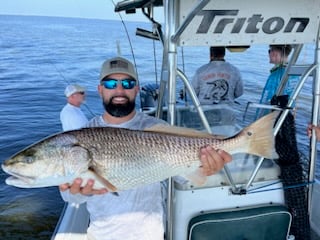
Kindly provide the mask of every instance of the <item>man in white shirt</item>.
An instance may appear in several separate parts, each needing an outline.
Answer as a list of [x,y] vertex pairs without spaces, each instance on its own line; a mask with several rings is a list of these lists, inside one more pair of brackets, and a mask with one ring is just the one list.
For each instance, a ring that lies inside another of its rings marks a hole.
[[67,98],[67,103],[64,107],[60,113],[60,119],[62,126],[63,131],[73,130],[74,129],[78,129],[82,127],[89,121],[83,112],[80,107],[83,102],[84,102],[85,98],[85,90],[86,89],[81,86],[76,84],[72,84],[67,86],[64,93]]
[[192,84],[198,97],[201,104],[203,105],[220,104],[220,103],[233,104],[235,99],[239,97],[243,94],[243,84],[240,72],[237,68],[225,60],[225,47],[210,47],[210,62],[204,65],[197,69],[195,74],[192,80]]
[[[159,182],[120,192],[116,195],[108,193],[106,189],[93,189],[94,180],[90,180],[81,188],[82,179],[76,179],[72,185],[66,184],[60,185],[60,189],[62,197],[66,202],[79,204],[87,202],[87,208],[90,214],[90,225],[87,231],[87,237],[91,240],[118,240],[122,239],[133,240],[163,240],[164,238],[166,211],[166,199],[167,187],[165,182]],[[90,120],[86,126],[91,127],[110,127],[127,128],[137,130],[142,130],[159,123],[168,124],[162,120],[147,115],[141,112],[135,111],[135,100],[139,90],[137,74],[132,63],[121,57],[116,57],[104,62],[102,66],[98,88],[99,93],[103,101],[105,111],[102,116],[97,116]],[[204,175],[210,175],[222,169],[224,164],[231,161],[231,156],[224,151],[214,150],[210,147],[205,147],[199,150],[199,160],[202,164],[201,170]]]
[[210,62],[198,68],[192,80],[192,84],[201,104],[216,108],[216,110],[210,114],[212,115],[207,115],[207,118],[212,120],[211,125],[236,125],[236,113],[234,110],[235,99],[243,95],[244,87],[240,72],[235,66],[225,60],[225,47],[210,47]]

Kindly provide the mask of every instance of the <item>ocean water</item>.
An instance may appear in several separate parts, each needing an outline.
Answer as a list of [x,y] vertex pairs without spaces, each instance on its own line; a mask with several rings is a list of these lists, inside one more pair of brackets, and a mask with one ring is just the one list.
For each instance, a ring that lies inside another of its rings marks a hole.
[[[59,113],[65,103],[63,92],[68,83],[78,83],[87,87],[87,101],[83,109],[89,118],[103,112],[101,102],[96,90],[98,82],[100,66],[104,60],[119,54],[135,61],[141,84],[154,83],[160,80],[161,54],[161,44],[135,36],[135,27],[151,30],[151,26],[147,23],[126,22],[125,26],[119,21],[42,17],[10,16],[0,15],[0,163],[18,151],[35,142],[49,135],[61,131]],[[6,185],[4,181],[7,175],[0,169],[0,239],[49,239],[61,212],[64,204],[60,197],[56,187],[36,189],[20,189]],[[271,67],[268,61],[267,46],[253,46],[244,53],[227,53],[227,59],[240,69],[245,83],[245,93],[238,101],[239,123],[241,124],[242,118],[247,102],[257,102]],[[297,135],[301,152],[308,156],[308,147],[309,141],[306,136],[306,126],[311,116],[311,82],[309,79],[296,103]],[[208,47],[197,48],[185,47],[178,49],[178,67],[184,71],[190,79],[198,67],[208,61]],[[312,63],[314,45],[306,45],[299,61],[305,64]],[[178,90],[182,88],[180,83]],[[136,106],[139,107],[139,99]],[[126,31],[130,37],[129,41]]]

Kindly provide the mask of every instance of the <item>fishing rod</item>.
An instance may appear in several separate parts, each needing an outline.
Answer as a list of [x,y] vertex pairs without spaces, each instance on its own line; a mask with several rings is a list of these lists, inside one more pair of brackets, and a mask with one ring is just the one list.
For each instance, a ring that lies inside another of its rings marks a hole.
[[[121,14],[120,13],[119,11],[118,14],[118,15],[124,28],[130,47],[131,53],[133,59],[134,65],[136,69],[136,73],[137,71],[137,69],[135,57],[132,45],[131,39],[128,32],[127,27],[123,19]],[[113,0],[110,1],[113,3],[114,7],[116,7],[116,5]]]
[[[133,60],[134,66],[137,74],[138,76],[137,66],[135,56],[133,49],[132,42],[129,34],[128,31],[127,27],[124,21],[120,12],[117,12],[119,17],[122,24],[127,37],[130,48],[131,53]],[[118,54],[120,57],[120,45],[117,45],[118,49]],[[116,6],[116,5],[114,1],[112,0],[111,1],[115,8]],[[140,96],[140,108],[142,105],[142,100]]]
[[[281,181],[277,181],[273,183],[265,185],[264,186],[255,188],[256,189],[249,190],[245,193],[251,194],[256,193],[266,192],[268,191],[283,190],[296,188],[308,186],[308,185],[319,184],[320,182],[316,180],[312,181],[305,181],[299,184],[295,184],[288,186],[282,187],[278,187],[267,189],[263,189],[263,188],[280,183],[281,183]],[[262,190],[259,190],[260,189]]]
[[[163,39],[161,39],[162,34],[158,32],[161,32],[161,29],[159,28],[160,24],[156,21],[154,20],[153,15],[153,11],[149,11],[151,10],[149,8],[148,14],[144,8],[142,8],[142,14],[149,20],[150,20],[153,25],[153,26],[157,26],[157,35],[154,31],[150,32],[139,28],[137,28],[136,35],[141,36],[152,39],[153,41],[153,49],[154,65],[154,69],[156,86],[159,86],[158,81],[157,67],[156,48],[155,43],[158,39],[159,40],[163,43]],[[120,12],[117,12],[123,26],[125,30],[130,47],[131,53],[136,71],[138,75],[136,60],[135,55],[133,49],[132,42],[130,37],[125,23]],[[143,104],[143,100],[141,96],[142,95],[139,95],[140,101],[140,107],[142,108]],[[157,93],[155,97],[152,93],[152,96],[154,100],[157,98]],[[113,0],[111,0],[111,1],[116,9],[116,5]],[[151,93],[146,93],[149,94]]]

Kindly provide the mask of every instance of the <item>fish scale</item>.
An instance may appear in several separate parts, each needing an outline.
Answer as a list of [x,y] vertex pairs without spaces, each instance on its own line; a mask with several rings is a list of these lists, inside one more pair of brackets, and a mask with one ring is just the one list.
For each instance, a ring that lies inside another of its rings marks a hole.
[[[95,151],[91,152],[93,159],[92,163],[96,172],[101,175],[108,173],[108,179],[114,186],[127,185],[134,185],[140,182],[149,182],[155,179],[163,179],[168,173],[163,174],[164,170],[172,169],[175,173],[180,168],[185,169],[187,160],[187,166],[195,165],[199,166],[198,154],[196,150],[203,144],[203,139],[196,138],[187,140],[183,137],[147,132],[133,131],[125,129],[115,128],[89,128],[82,131],[74,132],[74,134],[78,139],[82,139],[83,134],[87,136],[95,136],[90,132],[95,131],[100,136],[104,136],[103,139],[101,137],[97,138],[93,137],[90,141],[81,142],[81,146],[88,148],[92,145],[97,145],[94,141],[108,142],[102,151]],[[179,148],[184,149],[189,145],[192,146],[187,154],[187,158],[181,156],[183,150],[179,150]],[[150,160],[150,155],[142,146],[150,146],[153,156]],[[104,163],[103,158],[108,160],[104,166],[100,163]],[[112,166],[112,171],[108,171],[108,166]],[[118,149],[116,156],[113,149]],[[187,145],[182,147],[173,147]],[[120,175],[124,177],[119,178]],[[121,178],[121,184],[119,181]]]

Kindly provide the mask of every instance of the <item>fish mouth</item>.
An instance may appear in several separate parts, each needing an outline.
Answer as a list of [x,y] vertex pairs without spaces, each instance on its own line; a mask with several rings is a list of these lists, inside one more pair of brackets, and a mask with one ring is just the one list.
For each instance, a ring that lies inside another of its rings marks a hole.
[[13,182],[21,181],[27,183],[32,183],[34,180],[34,178],[23,176],[16,174],[11,174],[11,176],[9,176],[6,180],[6,181]]
[[3,165],[2,166],[3,171],[10,175],[6,180],[6,182],[13,182],[22,181],[26,183],[30,183],[34,182],[35,179],[32,177],[30,177],[23,175],[20,174],[12,171],[8,169]]

